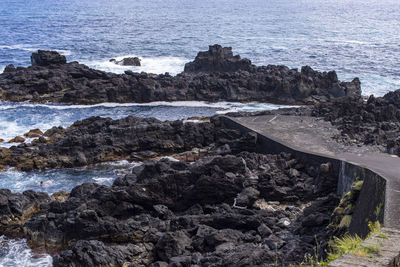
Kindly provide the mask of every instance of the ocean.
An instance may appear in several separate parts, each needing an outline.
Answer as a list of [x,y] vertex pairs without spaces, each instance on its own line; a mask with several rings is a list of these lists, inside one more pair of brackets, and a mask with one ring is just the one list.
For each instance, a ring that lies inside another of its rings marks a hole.
[[[229,0],[185,0],[120,1],[92,0],[1,0],[0,5],[0,73],[7,64],[18,66],[30,66],[30,54],[39,49],[56,50],[65,55],[69,61],[78,61],[94,68],[110,72],[121,73],[129,69],[139,72],[178,74],[182,71],[186,62],[193,60],[198,51],[208,50],[208,45],[215,44],[232,47],[234,53],[250,59],[255,65],[286,65],[292,68],[308,65],[319,71],[336,70],[340,80],[350,80],[354,77],[360,78],[364,95],[374,94],[380,96],[400,86],[400,0],[323,0],[249,0],[245,1]],[[181,119],[196,116],[206,116],[233,111],[253,111],[278,108],[279,106],[262,103],[231,103],[179,102],[175,103],[123,104],[108,103],[90,106],[18,103],[0,102],[0,138],[5,140],[0,146],[11,146],[6,141],[33,128],[46,130],[54,126],[68,126],[75,121],[91,116],[110,117],[116,119],[131,115],[169,120]],[[84,168],[38,172],[19,172],[11,169],[0,174],[0,188],[7,188],[14,192],[30,189],[51,193],[61,190],[69,190],[82,182],[94,182],[110,185],[119,174],[115,169],[128,169],[138,163],[119,162],[96,165]],[[23,239],[10,239],[0,236],[0,266],[52,266],[52,258],[48,255],[37,255],[31,251]],[[120,59],[127,56],[137,56],[142,58],[142,67],[124,67],[108,62],[112,58]]]
[[67,56],[68,60],[76,60],[98,69],[116,72],[122,72],[127,69],[108,62],[112,58],[117,58],[134,55],[143,58],[143,66],[132,70],[159,73],[169,72],[175,74],[182,71],[185,63],[194,59],[198,51],[207,50],[209,45],[217,43],[226,46],[231,46],[234,52],[250,59],[257,65],[286,65],[292,68],[299,68],[305,64],[321,71],[337,70],[340,79],[347,80],[357,76],[361,79],[364,94],[382,95],[388,91],[400,88],[400,60],[400,0],[323,0],[254,0],[242,1],[232,0],[202,1],[186,0],[161,0],[143,1],[121,0],[116,1],[102,0],[72,0],[68,1],[54,0],[1,0],[0,5],[0,68],[12,63],[18,66],[26,66],[30,64],[30,54],[38,49],[48,49],[57,50]]

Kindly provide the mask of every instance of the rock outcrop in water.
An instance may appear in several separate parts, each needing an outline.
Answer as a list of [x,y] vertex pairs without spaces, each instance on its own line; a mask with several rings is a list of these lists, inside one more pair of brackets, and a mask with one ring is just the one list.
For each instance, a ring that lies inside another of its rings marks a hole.
[[248,59],[241,59],[239,55],[233,56],[232,49],[231,47],[222,47],[218,45],[209,46],[209,51],[199,52],[194,61],[189,63],[185,64],[184,72],[195,72],[233,72],[241,70],[247,71],[251,71],[255,69],[255,66],[250,63],[252,62]]
[[358,98],[342,98],[326,103],[322,103],[313,107],[313,115],[323,117],[341,130],[341,135],[337,137],[338,141],[346,143],[358,143],[361,145],[380,145],[386,147],[388,153],[400,155],[400,90],[390,92],[382,97],[378,97],[370,96],[366,102]]
[[10,64],[6,66],[3,72],[3,73],[12,72],[16,71],[16,69],[14,65],[12,64]]
[[38,50],[38,52],[31,55],[31,62],[32,66],[47,66],[61,64],[65,64],[67,63],[66,58],[65,56],[59,54],[58,52],[54,51]]
[[218,45],[214,45],[206,52],[200,52],[194,61],[187,64],[184,72],[173,77],[168,74],[162,74],[158,75],[128,71],[121,75],[95,70],[76,62],[66,63],[64,57],[53,51],[41,51],[32,55],[32,66],[27,68],[19,67],[15,69],[8,67],[6,72],[0,75],[0,99],[10,101],[22,101],[91,104],[105,102],[138,102],[190,100],[209,101],[263,101],[287,104],[304,104],[313,103],[343,96],[361,96],[360,81],[356,78],[351,82],[341,82],[334,71],[326,72],[318,72],[307,66],[300,71],[283,66],[277,66],[271,65],[258,67],[251,64],[250,60],[234,56],[230,48],[223,48]]
[[110,62],[112,62],[118,65],[127,66],[141,66],[141,60],[137,57],[129,57],[127,58],[123,58],[123,59],[118,61],[115,59],[110,59]]
[[[108,118],[92,117],[75,123],[66,129],[55,127],[49,130],[40,137],[29,144],[23,144],[9,148],[0,148],[0,166],[8,166],[15,167],[20,170],[29,171],[35,169],[60,168],[66,168],[86,165],[100,162],[126,159],[139,156],[134,152],[140,152],[143,156],[168,155],[188,151],[194,148],[204,148],[211,145],[219,146],[223,144],[229,145],[228,151],[234,153],[241,150],[243,146],[248,146],[246,150],[255,149],[255,135],[241,136],[240,132],[225,128],[218,116],[214,118],[210,122],[197,123],[178,121],[167,121],[163,122],[153,118],[139,118],[131,116],[118,120],[113,120]],[[248,141],[252,141],[253,145]]]

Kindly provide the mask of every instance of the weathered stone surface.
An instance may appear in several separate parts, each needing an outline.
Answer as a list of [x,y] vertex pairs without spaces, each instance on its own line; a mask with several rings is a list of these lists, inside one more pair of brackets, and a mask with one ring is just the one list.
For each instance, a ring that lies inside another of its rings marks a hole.
[[66,266],[73,267],[96,266],[100,267],[121,266],[136,266],[131,264],[137,264],[142,263],[141,258],[149,255],[143,247],[132,244],[109,246],[106,245],[102,242],[94,240],[87,241],[85,240],[80,240],[69,250],[64,251],[59,255],[55,256],[53,259],[53,267],[62,267]]
[[118,61],[115,59],[110,59],[110,62],[112,62],[118,65],[127,66],[141,66],[141,59],[140,59],[137,57],[130,57],[126,58],[121,59],[123,60]]
[[43,132],[39,129],[33,129],[24,134],[25,137],[31,138],[35,138],[39,137],[43,135]]
[[23,236],[22,226],[33,214],[39,210],[40,204],[46,203],[50,201],[49,197],[46,193],[35,192],[31,190],[23,192],[22,194],[18,193],[11,193],[11,191],[7,189],[0,189],[0,213],[1,217],[0,226],[0,232],[9,236],[15,237],[19,237]]
[[58,52],[54,51],[38,50],[38,52],[31,55],[31,62],[32,66],[48,66],[54,64],[66,64],[66,60],[65,56],[59,54]]
[[16,71],[16,69],[13,64],[10,64],[6,66],[3,72],[3,73],[12,72]]
[[158,241],[155,247],[156,254],[159,259],[165,261],[169,261],[173,257],[183,255],[185,252],[187,247],[191,245],[191,239],[182,231],[178,231],[170,233],[170,232],[164,234]]
[[24,138],[20,136],[17,136],[13,138],[8,141],[8,143],[21,143],[25,142],[25,138]]
[[231,47],[222,47],[219,45],[210,45],[208,51],[199,52],[194,61],[186,64],[184,70],[186,72],[234,72],[239,70],[250,71],[255,68],[248,59],[241,59],[239,55],[233,56],[232,49]]

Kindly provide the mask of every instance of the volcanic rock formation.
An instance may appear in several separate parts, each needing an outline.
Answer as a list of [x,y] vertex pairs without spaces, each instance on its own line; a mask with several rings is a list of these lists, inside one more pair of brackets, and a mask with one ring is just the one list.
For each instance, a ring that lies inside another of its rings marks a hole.
[[127,58],[123,58],[122,60],[118,61],[115,59],[110,59],[110,62],[112,62],[118,65],[127,66],[141,66],[141,60],[137,57],[129,57]]
[[[329,239],[329,232],[326,228],[330,221],[330,215],[338,203],[338,198],[332,193],[335,189],[336,181],[332,173],[326,172],[317,166],[304,166],[289,154],[267,155],[245,152],[234,155],[217,155],[204,157],[192,164],[167,160],[151,161],[133,169],[132,173],[117,179],[111,187],[88,183],[75,187],[65,201],[55,200],[43,201],[36,212],[18,226],[33,248],[44,248],[55,255],[54,266],[106,266],[130,263],[139,266],[195,265],[200,266],[268,266],[277,261],[284,265],[302,262],[305,253],[313,253],[314,246],[319,245],[322,254]],[[331,186],[323,187],[317,186],[322,179]]]
[[0,149],[0,166],[9,166],[26,171],[37,169],[59,168],[83,166],[95,163],[125,159],[138,156],[134,152],[141,152],[145,158],[146,152],[151,157],[157,155],[166,155],[188,151],[194,148],[204,148],[211,145],[228,145],[227,152],[234,153],[241,151],[245,145],[247,150],[255,149],[255,136],[250,134],[242,136],[239,131],[229,129],[223,126],[219,117],[212,118],[211,122],[197,123],[178,121],[167,121],[163,122],[153,118],[139,118],[132,116],[117,120],[107,118],[93,117],[77,122],[65,129],[61,127],[53,127],[31,143]]
[[10,101],[56,102],[89,104],[105,102],[138,102],[190,100],[211,101],[263,101],[287,104],[308,104],[344,96],[361,96],[360,81],[356,78],[351,82],[339,82],[335,71],[325,72],[318,72],[307,66],[303,67],[300,71],[283,66],[277,66],[271,65],[258,67],[251,64],[250,60],[234,56],[230,48],[223,48],[218,45],[214,45],[206,52],[200,52],[194,61],[187,64],[184,72],[173,77],[166,73],[158,75],[128,71],[123,74],[114,74],[92,69],[76,62],[66,63],[65,57],[53,51],[40,51],[32,55],[32,66],[27,68],[19,67],[15,69],[7,67],[5,72],[0,75],[0,99]]

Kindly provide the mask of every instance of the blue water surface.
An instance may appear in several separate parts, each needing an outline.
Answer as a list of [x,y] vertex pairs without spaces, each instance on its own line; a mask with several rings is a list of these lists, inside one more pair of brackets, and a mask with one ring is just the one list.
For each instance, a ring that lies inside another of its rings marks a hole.
[[360,77],[364,93],[381,95],[388,91],[400,88],[400,18],[400,1],[396,0],[258,0],[239,1],[235,0],[161,0],[143,1],[121,0],[117,1],[101,0],[1,0],[0,5],[0,67],[12,63],[25,66],[29,64],[29,55],[37,49],[57,49],[66,54],[69,60],[77,60],[93,67],[110,71],[122,72],[121,68],[108,63],[109,58],[136,55],[142,57],[144,65],[140,70],[158,73],[167,71],[177,73],[183,70],[184,63],[194,58],[198,51],[207,49],[208,44],[218,43],[227,46],[232,46],[235,52],[249,58],[256,64],[281,64],[297,68],[303,65],[310,65],[316,69],[325,71],[336,69],[341,79],[349,79],[356,76]]

